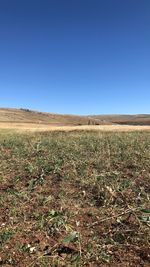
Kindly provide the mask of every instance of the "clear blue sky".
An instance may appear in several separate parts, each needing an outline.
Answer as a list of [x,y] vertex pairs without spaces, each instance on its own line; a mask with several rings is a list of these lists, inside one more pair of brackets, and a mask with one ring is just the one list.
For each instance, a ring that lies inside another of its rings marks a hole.
[[0,107],[21,107],[44,111],[63,113],[85,114],[118,113],[150,113],[150,0],[0,0]]

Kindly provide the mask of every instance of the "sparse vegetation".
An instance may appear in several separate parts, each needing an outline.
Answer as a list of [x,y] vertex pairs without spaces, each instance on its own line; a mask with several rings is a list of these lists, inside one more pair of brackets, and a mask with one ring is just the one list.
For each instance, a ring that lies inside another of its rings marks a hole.
[[128,132],[124,133],[110,132],[59,132],[17,133],[6,130],[1,130],[0,135],[0,241],[0,266],[37,266],[42,267],[53,266],[116,266],[149,266],[150,262],[149,254],[149,244],[150,208],[149,203],[150,183],[150,132]]

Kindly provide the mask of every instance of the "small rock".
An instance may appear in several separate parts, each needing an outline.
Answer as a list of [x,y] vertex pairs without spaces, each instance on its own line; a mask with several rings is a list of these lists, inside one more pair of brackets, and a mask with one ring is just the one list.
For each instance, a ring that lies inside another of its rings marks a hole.
[[30,252],[31,254],[35,252],[36,250],[36,248],[34,247],[30,247]]

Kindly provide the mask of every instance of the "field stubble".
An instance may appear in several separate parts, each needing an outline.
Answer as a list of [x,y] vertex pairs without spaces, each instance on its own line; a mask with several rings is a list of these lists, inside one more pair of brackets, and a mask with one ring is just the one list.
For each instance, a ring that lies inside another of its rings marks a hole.
[[97,132],[62,132],[16,133],[6,129],[0,132],[0,236],[0,266],[18,266],[22,267],[31,266],[59,266],[119,266],[149,266],[150,261],[149,254],[149,230],[150,216],[149,197],[150,189],[149,185],[150,173],[150,132],[129,132],[125,133],[96,131]]

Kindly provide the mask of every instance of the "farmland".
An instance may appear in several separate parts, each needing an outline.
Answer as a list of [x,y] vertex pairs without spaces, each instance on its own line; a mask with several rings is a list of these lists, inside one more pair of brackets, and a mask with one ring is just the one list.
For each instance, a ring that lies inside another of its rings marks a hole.
[[68,266],[112,266],[116,267],[133,266],[149,266],[150,262],[149,242],[150,212],[149,200],[150,186],[150,132],[132,128],[132,132],[111,130],[107,131],[103,128],[99,131],[93,131],[85,127],[84,130],[69,128],[69,131],[60,130],[48,131],[20,131],[5,129],[0,129],[0,266],[14,266],[23,267],[30,266],[43,267],[50,266],[55,267]]
[[150,125],[116,125],[118,124],[110,125],[76,125],[78,126],[70,125],[71,126],[63,125],[64,126],[56,125],[39,124],[35,123],[20,123],[22,122],[17,123],[13,122],[13,123],[4,122],[0,122],[0,129],[3,130],[10,130],[14,132],[48,132],[46,131],[53,132],[57,132],[61,131],[65,132],[74,131],[98,131],[119,132],[139,131],[150,131]]

